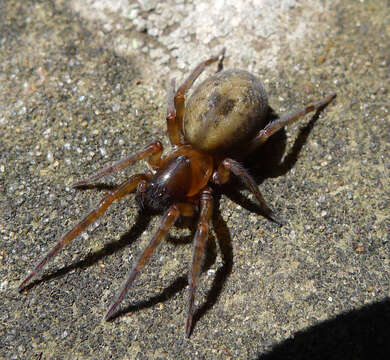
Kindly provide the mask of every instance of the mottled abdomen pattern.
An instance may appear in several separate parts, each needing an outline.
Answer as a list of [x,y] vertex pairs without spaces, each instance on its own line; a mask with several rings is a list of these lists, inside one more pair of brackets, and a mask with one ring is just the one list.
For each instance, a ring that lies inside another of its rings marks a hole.
[[225,154],[233,152],[253,137],[255,133],[264,127],[268,108],[267,96],[263,85],[254,75],[242,70],[227,70],[215,74],[200,84],[186,102],[183,129],[185,140],[198,150],[213,154]]

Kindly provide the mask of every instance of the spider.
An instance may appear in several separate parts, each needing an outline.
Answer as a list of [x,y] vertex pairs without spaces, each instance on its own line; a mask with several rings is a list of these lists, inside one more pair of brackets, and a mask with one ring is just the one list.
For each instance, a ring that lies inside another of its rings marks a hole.
[[[193,241],[192,267],[189,273],[189,301],[185,331],[188,338],[191,334],[195,295],[201,271],[202,260],[208,236],[210,219],[213,212],[213,194],[210,183],[223,184],[228,182],[231,173],[240,178],[244,185],[254,194],[265,216],[279,222],[265,202],[254,180],[238,160],[242,158],[267,141],[267,139],[285,126],[294,122],[308,113],[325,107],[337,94],[331,93],[321,100],[313,102],[302,109],[267,123],[268,103],[264,86],[256,77],[244,70],[223,70],[224,48],[220,54],[200,63],[175,91],[175,78],[169,82],[166,117],[168,134],[173,150],[163,157],[163,147],[159,141],[153,142],[131,156],[120,160],[113,165],[98,171],[86,179],[76,182],[73,187],[83,187],[106,175],[123,169],[141,160],[147,160],[150,166],[147,172],[133,175],[105,196],[96,207],[57,242],[19,286],[20,291],[26,286],[55,254],[101,216],[111,204],[134,192],[141,208],[164,213],[161,223],[149,244],[139,257],[105,316],[105,320],[110,320],[138,274],[149,260],[158,245],[180,216],[191,217],[198,214],[198,222]],[[218,71],[208,78],[197,87],[186,102],[185,97],[186,93],[206,67],[218,61]]]

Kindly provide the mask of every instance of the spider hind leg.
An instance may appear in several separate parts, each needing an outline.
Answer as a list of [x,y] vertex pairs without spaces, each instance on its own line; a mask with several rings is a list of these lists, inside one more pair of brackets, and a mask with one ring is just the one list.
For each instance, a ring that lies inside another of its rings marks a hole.
[[213,198],[210,188],[206,187],[203,191],[200,198],[200,214],[196,232],[194,237],[193,246],[193,250],[192,267],[189,276],[189,302],[186,326],[186,336],[189,337],[192,329],[192,322],[194,310],[194,301],[200,275],[201,271],[202,261],[208,237],[209,229],[209,224],[213,211]]

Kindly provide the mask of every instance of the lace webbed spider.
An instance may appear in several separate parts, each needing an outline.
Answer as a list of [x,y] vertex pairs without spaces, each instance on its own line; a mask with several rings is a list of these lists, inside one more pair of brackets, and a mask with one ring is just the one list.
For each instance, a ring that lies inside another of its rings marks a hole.
[[[242,158],[267,141],[269,137],[287,125],[296,121],[307,113],[320,109],[330,102],[336,96],[333,92],[321,100],[311,103],[303,109],[286,115],[267,124],[268,102],[264,86],[256,77],[243,70],[222,70],[224,49],[220,54],[200,63],[175,92],[175,79],[170,82],[167,99],[167,127],[172,150],[167,156],[162,156],[163,148],[159,141],[153,142],[137,153],[97,172],[84,180],[76,182],[73,186],[78,187],[90,185],[96,180],[106,175],[128,167],[138,161],[147,159],[150,166],[149,172],[133,175],[104,197],[97,206],[74,227],[62,237],[56,245],[49,251],[18,287],[21,291],[55,254],[101,216],[111,204],[134,192],[140,207],[164,213],[162,221],[147,247],[139,257],[116,298],[105,316],[106,321],[110,319],[121,302],[138,274],[148,261],[158,245],[180,216],[191,217],[199,213],[197,229],[194,236],[192,266],[189,276],[189,303],[186,326],[186,335],[190,336],[194,309],[194,299],[201,271],[202,259],[208,237],[210,219],[213,212],[213,194],[209,183],[224,184],[229,181],[230,172],[240,178],[243,183],[256,197],[265,216],[278,222],[272,211],[266,204],[253,178],[237,160]],[[198,86],[186,102],[184,96],[205,68],[219,59],[218,71]]]

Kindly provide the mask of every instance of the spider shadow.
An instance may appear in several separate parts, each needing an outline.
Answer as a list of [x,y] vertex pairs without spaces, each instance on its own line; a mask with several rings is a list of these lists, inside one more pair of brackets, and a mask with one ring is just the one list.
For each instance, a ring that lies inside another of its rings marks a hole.
[[[237,186],[238,180],[234,178],[233,183],[229,182],[228,184],[214,188],[215,208],[213,218],[213,226],[221,252],[223,264],[216,272],[211,288],[208,293],[205,302],[198,308],[193,317],[193,322],[191,333],[199,319],[205,315],[215,304],[222,291],[223,286],[232,270],[233,264],[233,260],[232,239],[228,228],[221,215],[219,207],[220,199],[222,193],[241,206],[251,212],[267,217],[261,210],[259,206],[242,195],[236,190]],[[296,164],[299,154],[316,122],[323,108],[319,108],[312,117],[308,124],[301,129],[297,138],[290,152],[281,161],[286,148],[287,138],[285,130],[283,129],[277,133],[262,147],[249,157],[245,162],[250,168],[258,184],[268,177],[278,177],[284,175]],[[276,113],[270,107],[268,123],[278,117]],[[203,271],[208,269],[206,262]]]
[[[110,255],[131,244],[139,238],[141,234],[145,231],[151,219],[152,215],[144,214],[140,211],[137,215],[136,221],[131,229],[120,237],[120,239],[105,244],[103,248],[86,256],[85,258],[62,268],[52,273],[45,275],[31,283],[22,289],[23,291],[27,291],[39,284],[53,279],[61,277],[76,269],[85,269],[95,264],[100,260]],[[116,188],[110,185],[108,188]],[[108,187],[104,187],[105,190]]]
[[116,184],[97,183],[96,183],[92,183],[94,184],[79,185],[75,186],[76,189],[82,191],[89,190],[94,189],[92,190],[108,191],[112,191],[118,188],[118,185]]
[[[232,178],[230,183],[215,189],[214,194],[215,205],[212,221],[216,239],[210,236],[207,246],[202,272],[206,271],[215,263],[216,257],[217,242],[221,251],[223,264],[216,272],[212,285],[206,296],[206,301],[194,312],[191,333],[199,319],[205,315],[215,304],[222,291],[223,286],[232,270],[233,262],[232,240],[228,229],[219,209],[220,198],[222,193],[247,210],[264,216],[259,206],[242,195],[236,189],[241,187],[237,179]],[[317,120],[323,108],[320,108],[312,117],[308,124],[301,129],[290,152],[282,159],[287,143],[287,137],[284,129],[278,132],[258,150],[249,156],[245,162],[251,170],[252,175],[259,184],[269,177],[278,177],[288,172],[296,163],[300,152]],[[51,274],[45,275],[27,286],[22,290],[28,290],[43,282],[60,277],[75,269],[83,269],[93,265],[103,258],[114,253],[137,240],[146,229],[153,215],[145,211],[139,211],[134,225],[128,232],[121,236],[120,240],[108,243],[100,250],[89,255],[84,259],[62,268]],[[177,293],[183,290],[188,284],[187,275],[179,277],[175,280],[159,294],[143,301],[132,304],[117,312],[111,317],[110,321],[129,313],[152,307],[171,298]],[[190,242],[195,232],[196,221],[191,226],[185,221],[178,224],[178,227],[189,227],[191,231],[191,236],[175,239],[169,238],[168,241],[172,241],[177,244]],[[100,183],[91,185],[79,186],[80,190],[92,189],[105,190],[113,190],[118,186]],[[278,117],[270,107],[269,116],[269,122]]]
[[[205,315],[215,304],[223,288],[223,285],[226,281],[232,270],[233,259],[232,242],[227,226],[221,215],[219,208],[220,196],[217,192],[214,197],[215,203],[214,212],[212,220],[213,227],[216,238],[210,235],[206,248],[204,261],[202,267],[202,273],[206,272],[215,263],[217,254],[217,242],[221,253],[223,264],[216,272],[210,289],[207,293],[206,300],[194,313],[192,322],[191,333],[199,319]],[[116,312],[109,321],[112,321],[129,313],[136,312],[146,308],[153,307],[159,303],[167,301],[179,292],[183,291],[188,285],[188,274],[177,278],[159,294],[151,297],[149,299],[132,304]],[[192,241],[193,235],[196,230],[196,222],[192,221],[190,226],[186,220],[178,223],[178,228],[190,228],[192,235],[179,238],[168,238],[168,241],[178,244],[187,244]]]
[[[92,266],[105,257],[113,254],[123,248],[130,245],[137,240],[146,229],[150,223],[151,218],[156,214],[144,211],[139,211],[135,222],[131,229],[123,235],[119,240],[110,242],[104,245],[102,249],[88,255],[83,259],[66,266],[46,275],[32,282],[21,290],[28,291],[32,288],[44,282],[61,277],[76,269],[84,269]],[[224,221],[221,216],[219,209],[220,194],[215,194],[215,209],[212,220],[217,240],[222,253],[223,265],[217,271],[210,290],[207,295],[206,301],[200,308],[195,311],[193,318],[193,328],[195,323],[215,304],[222,289],[223,284],[226,280],[232,269],[232,251],[230,234]],[[109,321],[111,321],[128,313],[135,312],[152,307],[171,298],[176,294],[186,288],[188,284],[188,274],[177,278],[159,294],[148,299],[128,306],[121,310],[117,311]],[[175,226],[179,228],[190,228],[191,235],[177,238],[169,237],[166,240],[177,245],[191,243],[196,230],[196,222],[191,218],[181,218]],[[206,271],[215,263],[217,251],[216,239],[212,236],[210,236],[205,252],[205,257],[202,268],[202,274]],[[116,188],[116,185],[98,184],[93,185],[81,186],[77,189],[84,190],[94,188],[101,190],[112,190]]]
[[[284,127],[272,136],[267,142],[257,149],[243,160],[244,165],[248,168],[250,173],[258,185],[262,183],[268,178],[276,178],[284,175],[290,171],[298,161],[299,155],[318,119],[322,111],[328,104],[317,110],[306,125],[301,128],[297,137],[290,151],[285,155],[287,144],[287,135]],[[236,177],[232,177],[230,181],[221,187],[224,193],[228,198],[248,211],[262,216],[268,218],[257,204],[249,199],[238,191],[244,188],[240,181]],[[267,124],[279,117],[270,106]],[[278,219],[278,221],[274,221],[280,225],[285,224],[284,220]]]
[[[236,177],[227,184],[219,187],[213,185],[215,206],[212,222],[221,253],[223,264],[216,272],[211,288],[208,292],[206,300],[194,313],[191,334],[199,319],[205,315],[215,304],[222,291],[223,286],[232,270],[233,262],[232,240],[226,224],[221,215],[219,207],[220,199],[222,193],[247,210],[259,214],[280,225],[285,221],[280,220],[276,221],[269,218],[264,214],[259,206],[241,194],[236,188],[243,188]],[[251,170],[251,174],[259,185],[268,177],[278,177],[283,175],[293,168],[297,161],[301,150],[306,142],[308,137],[325,106],[317,110],[306,125],[300,131],[289,153],[283,158],[286,149],[287,141],[287,136],[284,128],[269,139],[261,148],[257,150],[246,159],[245,163]],[[211,251],[206,251],[206,259],[202,269],[203,272],[207,271],[216,259],[214,258],[212,263],[207,260],[207,256]],[[269,107],[268,123],[274,120],[279,116]],[[184,277],[183,282],[185,288],[187,281]],[[157,299],[161,301],[162,297]]]

